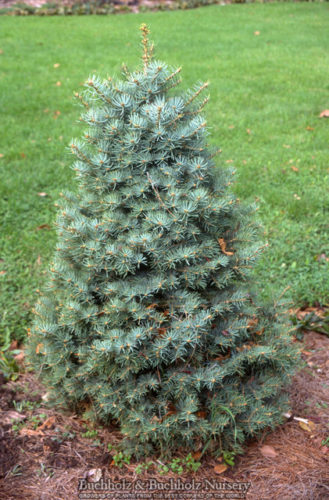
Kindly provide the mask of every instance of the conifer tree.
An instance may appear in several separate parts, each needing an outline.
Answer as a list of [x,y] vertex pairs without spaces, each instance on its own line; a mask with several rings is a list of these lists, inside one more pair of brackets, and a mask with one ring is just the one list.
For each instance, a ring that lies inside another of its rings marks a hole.
[[132,73],[125,67],[122,80],[102,80],[95,75],[87,81],[85,93],[77,95],[85,109],[81,119],[87,126],[83,139],[72,141],[71,147],[79,188],[76,193],[64,192],[58,217],[58,242],[47,288],[36,306],[36,319],[29,341],[29,358],[50,388],[55,402],[75,409],[90,408],[100,421],[117,422],[124,436],[123,446],[136,456],[152,453],[170,454],[178,449],[240,450],[245,439],[281,422],[288,401],[282,390],[295,369],[299,356],[287,327],[280,319],[279,309],[259,305],[252,292],[252,281],[248,276],[262,247],[258,240],[259,229],[254,217],[255,206],[244,206],[231,191],[233,169],[215,167],[215,153],[206,143],[206,123],[201,113],[208,99],[200,97],[207,84],[200,84],[191,90],[179,93],[171,90],[180,83],[179,72],[154,59],[145,24],[142,28],[143,58],[141,67]]

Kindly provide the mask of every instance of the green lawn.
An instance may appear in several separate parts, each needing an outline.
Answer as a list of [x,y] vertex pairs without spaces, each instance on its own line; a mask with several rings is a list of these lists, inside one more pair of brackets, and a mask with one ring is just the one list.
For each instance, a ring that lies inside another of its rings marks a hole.
[[197,10],[100,17],[0,17],[0,60],[2,131],[0,136],[1,172],[0,214],[2,225],[0,248],[0,265],[2,326],[8,328],[15,338],[23,338],[29,324],[37,287],[41,287],[55,243],[55,232],[46,225],[52,225],[56,211],[54,204],[61,189],[75,186],[67,144],[71,138],[82,134],[83,129],[78,122],[80,108],[75,105],[73,93],[91,73],[110,74],[119,73],[121,63],[136,64],[139,56],[139,25],[146,21],[151,27],[159,58],[175,65],[182,65],[183,86],[188,86],[199,80],[209,80],[211,100],[205,112],[209,126],[211,142],[223,149],[219,164],[234,164],[239,174],[235,189],[242,200],[259,200],[261,217],[270,246],[257,266],[257,278],[266,296],[291,285],[289,292],[296,304],[329,301],[328,267],[329,245],[328,188],[329,184],[328,139],[329,119],[319,119],[319,112],[329,108],[328,4],[282,4],[215,6]]

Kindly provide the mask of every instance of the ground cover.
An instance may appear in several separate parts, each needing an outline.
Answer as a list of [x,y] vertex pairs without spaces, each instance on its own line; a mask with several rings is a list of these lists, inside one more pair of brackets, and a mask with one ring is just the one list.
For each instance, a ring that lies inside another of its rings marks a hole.
[[[306,332],[302,357],[304,365],[302,371],[296,375],[289,389],[293,417],[273,432],[266,431],[258,441],[254,440],[246,444],[244,456],[223,457],[216,461],[205,454],[201,459],[198,452],[192,454],[191,464],[201,462],[201,466],[194,471],[184,465],[185,456],[176,456],[176,462],[164,463],[153,457],[145,457],[144,467],[132,460],[120,456],[117,449],[122,437],[114,425],[107,428],[94,426],[85,418],[47,406],[45,388],[40,385],[30,373],[22,374],[18,380],[2,385],[0,391],[0,419],[2,423],[2,432],[0,436],[0,484],[1,498],[5,500],[26,499],[59,500],[72,500],[78,497],[78,480],[85,478],[85,484],[90,483],[100,477],[115,484],[121,482],[145,482],[155,477],[160,482],[200,483],[200,490],[194,491],[200,497],[184,496],[182,490],[171,489],[165,492],[155,488],[151,493],[146,485],[145,491],[133,489],[117,493],[109,491],[107,498],[168,498],[172,500],[180,498],[223,498],[215,495],[225,492],[208,489],[213,482],[224,483],[250,483],[247,495],[236,497],[254,500],[322,500],[328,496],[329,482],[328,464],[329,458],[328,410],[329,364],[327,354],[329,346],[329,337],[313,332]],[[81,490],[80,494],[94,494],[89,490]],[[243,495],[241,490],[234,493]]]

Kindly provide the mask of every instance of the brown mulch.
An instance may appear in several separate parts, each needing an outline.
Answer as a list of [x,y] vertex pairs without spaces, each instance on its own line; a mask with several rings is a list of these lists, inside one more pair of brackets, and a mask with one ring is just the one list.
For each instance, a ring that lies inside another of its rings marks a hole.
[[[35,379],[31,373],[24,373],[14,382],[0,383],[0,498],[4,500],[28,499],[47,500],[78,500],[78,478],[87,477],[91,470],[98,469],[104,479],[119,480],[124,478],[128,481],[156,477],[155,469],[151,469],[140,476],[135,473],[136,464],[125,465],[121,468],[114,466],[111,453],[106,444],[111,443],[114,449],[120,440],[120,433],[114,428],[97,428],[99,442],[81,435],[86,429],[86,423],[76,415],[59,411],[48,407],[43,400],[45,390]],[[329,447],[321,443],[329,434],[328,422],[329,412],[329,337],[313,332],[306,332],[304,338],[303,357],[306,365],[295,377],[290,389],[290,396],[293,415],[307,420],[308,426],[292,418],[273,432],[265,433],[259,441],[254,440],[247,445],[245,455],[236,459],[236,465],[229,468],[221,474],[216,474],[214,467],[222,464],[209,457],[204,457],[199,472],[180,477],[182,481],[194,480],[199,481],[210,480],[251,483],[247,496],[224,496],[220,498],[245,498],[253,500],[323,500],[329,497]],[[212,500],[221,496],[215,493],[202,497],[200,491],[193,496],[175,496],[175,492],[168,491],[145,497],[132,493],[128,496],[103,496],[108,498],[207,498]],[[161,482],[172,478],[177,480],[178,474],[170,473],[165,476],[158,476]],[[17,422],[16,428],[12,428],[13,419]],[[271,455],[264,453],[264,445]]]

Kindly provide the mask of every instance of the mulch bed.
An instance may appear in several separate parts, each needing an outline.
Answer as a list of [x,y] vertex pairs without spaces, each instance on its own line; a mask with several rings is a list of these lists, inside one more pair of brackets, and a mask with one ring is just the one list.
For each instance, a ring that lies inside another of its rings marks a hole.
[[[106,444],[111,443],[114,449],[121,438],[116,428],[97,428],[99,443],[81,434],[86,431],[86,422],[75,415],[49,408],[43,400],[45,389],[39,384],[31,373],[24,373],[14,382],[0,383],[0,498],[4,500],[24,499],[53,500],[69,500],[78,499],[78,478],[87,478],[91,482],[94,474],[101,473],[104,479],[133,481],[157,477],[153,468],[139,476],[135,471],[136,464],[125,464],[121,469],[115,466]],[[219,492],[201,495],[202,491],[185,494],[180,491],[155,492],[143,497],[136,493],[111,495],[104,498],[206,498],[212,500],[216,498],[246,498],[250,500],[323,500],[329,497],[329,446],[321,444],[329,435],[328,423],[329,419],[329,337],[313,332],[306,332],[304,338],[303,357],[306,365],[295,377],[290,389],[290,396],[293,415],[307,420],[309,425],[292,418],[273,432],[264,433],[260,440],[248,443],[244,456],[236,458],[236,465],[217,475],[214,468],[220,464],[215,459],[205,456],[202,460],[202,466],[196,473],[179,476],[180,481],[202,481],[206,479],[224,482],[251,482],[247,496],[237,496],[238,492],[231,491],[229,496],[219,496]],[[160,481],[177,480],[177,474],[169,473],[164,476],[157,476]],[[89,496],[89,498],[103,498],[100,496]],[[13,419],[17,425],[13,428]],[[264,449],[271,452],[264,454]]]

